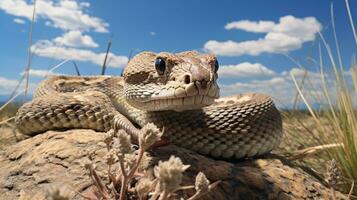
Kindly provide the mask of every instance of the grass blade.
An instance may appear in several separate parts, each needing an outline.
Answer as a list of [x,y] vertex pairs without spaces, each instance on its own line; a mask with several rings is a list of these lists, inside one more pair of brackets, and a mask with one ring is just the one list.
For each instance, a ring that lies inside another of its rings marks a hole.
[[353,35],[355,40],[356,45],[357,43],[357,36],[353,21],[352,15],[350,9],[349,5],[349,1],[347,0],[345,0],[345,4],[346,4],[347,11],[349,18],[352,30]]
[[81,76],[79,69],[75,61],[72,61],[73,64],[75,68],[76,72],[78,76]]
[[112,44],[112,40],[110,37],[110,40],[109,40],[106,53],[102,67],[102,70],[101,75],[105,75],[107,61],[109,52],[110,52],[111,44]]
[[25,90],[25,97],[26,97],[28,92],[29,86],[29,72],[31,67],[32,61],[32,53],[31,49],[32,43],[33,33],[33,29],[35,20],[36,12],[36,0],[34,0],[33,7],[32,19],[31,22],[29,36],[28,53],[28,59],[27,66],[25,72],[26,81]]

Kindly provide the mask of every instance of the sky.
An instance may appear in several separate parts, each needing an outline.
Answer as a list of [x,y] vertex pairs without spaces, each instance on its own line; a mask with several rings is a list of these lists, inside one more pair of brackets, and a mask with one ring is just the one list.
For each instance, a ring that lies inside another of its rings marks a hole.
[[[319,59],[319,46],[321,46],[324,64],[328,69],[327,55],[319,33],[323,36],[335,51],[331,18],[331,8],[332,4],[335,23],[335,28],[341,50],[343,64],[348,72],[352,56],[357,51],[344,0],[289,0],[237,0],[205,1],[173,0],[169,1],[159,0],[107,0],[103,1],[85,0],[37,0],[36,9],[36,18],[33,28],[31,51],[33,54],[30,75],[30,94],[34,92],[37,84],[47,76],[53,74],[76,74],[73,62],[77,65],[82,75],[100,75],[108,41],[113,41],[109,56],[107,74],[112,75],[119,75],[130,57],[142,51],[167,52],[179,52],[189,50],[196,50],[203,53],[212,53],[217,55],[220,64],[219,81],[222,97],[245,92],[262,92],[271,95],[280,107],[288,107],[292,105],[296,94],[291,76],[292,73],[298,80],[304,74],[304,70],[298,67],[302,65],[307,69],[312,79],[319,79],[315,61]],[[33,10],[33,0],[0,0],[0,28],[1,32],[0,43],[0,96],[7,97],[12,93],[21,77],[28,62],[29,35]],[[354,21],[357,21],[357,1],[350,0],[350,6]],[[63,63],[53,71],[48,71],[60,63]]]

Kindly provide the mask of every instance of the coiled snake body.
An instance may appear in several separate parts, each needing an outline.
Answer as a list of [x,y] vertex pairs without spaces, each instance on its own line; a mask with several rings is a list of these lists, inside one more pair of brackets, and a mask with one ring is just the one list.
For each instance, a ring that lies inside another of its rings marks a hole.
[[217,84],[217,77],[218,63],[215,56],[189,51],[176,54],[143,52],[134,57],[128,64],[124,70],[123,77],[95,76],[91,77],[73,76],[53,76],[42,82],[37,89],[34,99],[20,107],[16,117],[16,123],[19,130],[25,134],[34,135],[48,130],[57,129],[87,128],[99,131],[107,131],[117,124],[129,133],[134,134],[147,123],[152,122],[160,128],[164,128],[164,137],[175,144],[215,158],[241,158],[259,155],[269,152],[280,143],[282,135],[282,122],[280,114],[270,97],[256,93],[245,94],[217,99],[219,95],[219,88]]

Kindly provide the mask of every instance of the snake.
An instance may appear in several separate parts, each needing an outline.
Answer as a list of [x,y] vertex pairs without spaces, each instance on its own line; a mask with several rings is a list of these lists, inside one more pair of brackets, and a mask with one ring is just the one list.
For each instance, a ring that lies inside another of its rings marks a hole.
[[51,130],[84,129],[91,129],[101,132],[108,131],[118,124],[123,129],[131,134],[136,133],[149,122],[164,130],[163,137],[171,143],[209,157],[220,159],[237,159],[248,158],[265,154],[273,150],[281,142],[283,133],[281,115],[270,96],[262,93],[244,93],[220,98],[220,89],[217,82],[218,78],[219,63],[216,56],[208,53],[200,53],[196,51],[188,51],[177,53],[162,52],[158,53],[144,51],[134,56],[123,69],[122,76],[86,76],[52,75],[39,84],[32,100],[26,103],[20,107],[15,117],[16,126],[23,134],[31,136]]

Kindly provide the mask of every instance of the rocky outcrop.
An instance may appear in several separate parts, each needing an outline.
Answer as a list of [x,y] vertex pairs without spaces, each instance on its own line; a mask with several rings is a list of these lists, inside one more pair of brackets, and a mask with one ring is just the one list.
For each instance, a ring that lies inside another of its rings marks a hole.
[[[103,134],[89,130],[71,130],[62,132],[49,131],[7,147],[0,154],[0,199],[45,199],[49,191],[58,188],[72,199],[81,199],[80,193],[84,193],[92,188],[92,182],[83,166],[89,153],[91,153],[99,175],[105,177],[106,169],[105,159],[106,147]],[[270,155],[257,159],[244,160],[233,162],[214,160],[200,155],[188,150],[172,145],[157,148],[150,152],[155,162],[159,160],[167,160],[171,154],[181,158],[184,164],[190,164],[190,168],[186,170],[183,185],[194,185],[194,178],[199,171],[203,171],[211,182],[221,180],[220,184],[201,199],[213,200],[228,199],[331,199],[330,190],[300,169],[295,167],[287,161],[274,155]],[[186,190],[182,192],[178,192],[179,196],[187,197],[193,195],[195,190]],[[337,199],[344,199],[342,195],[337,192]]]

